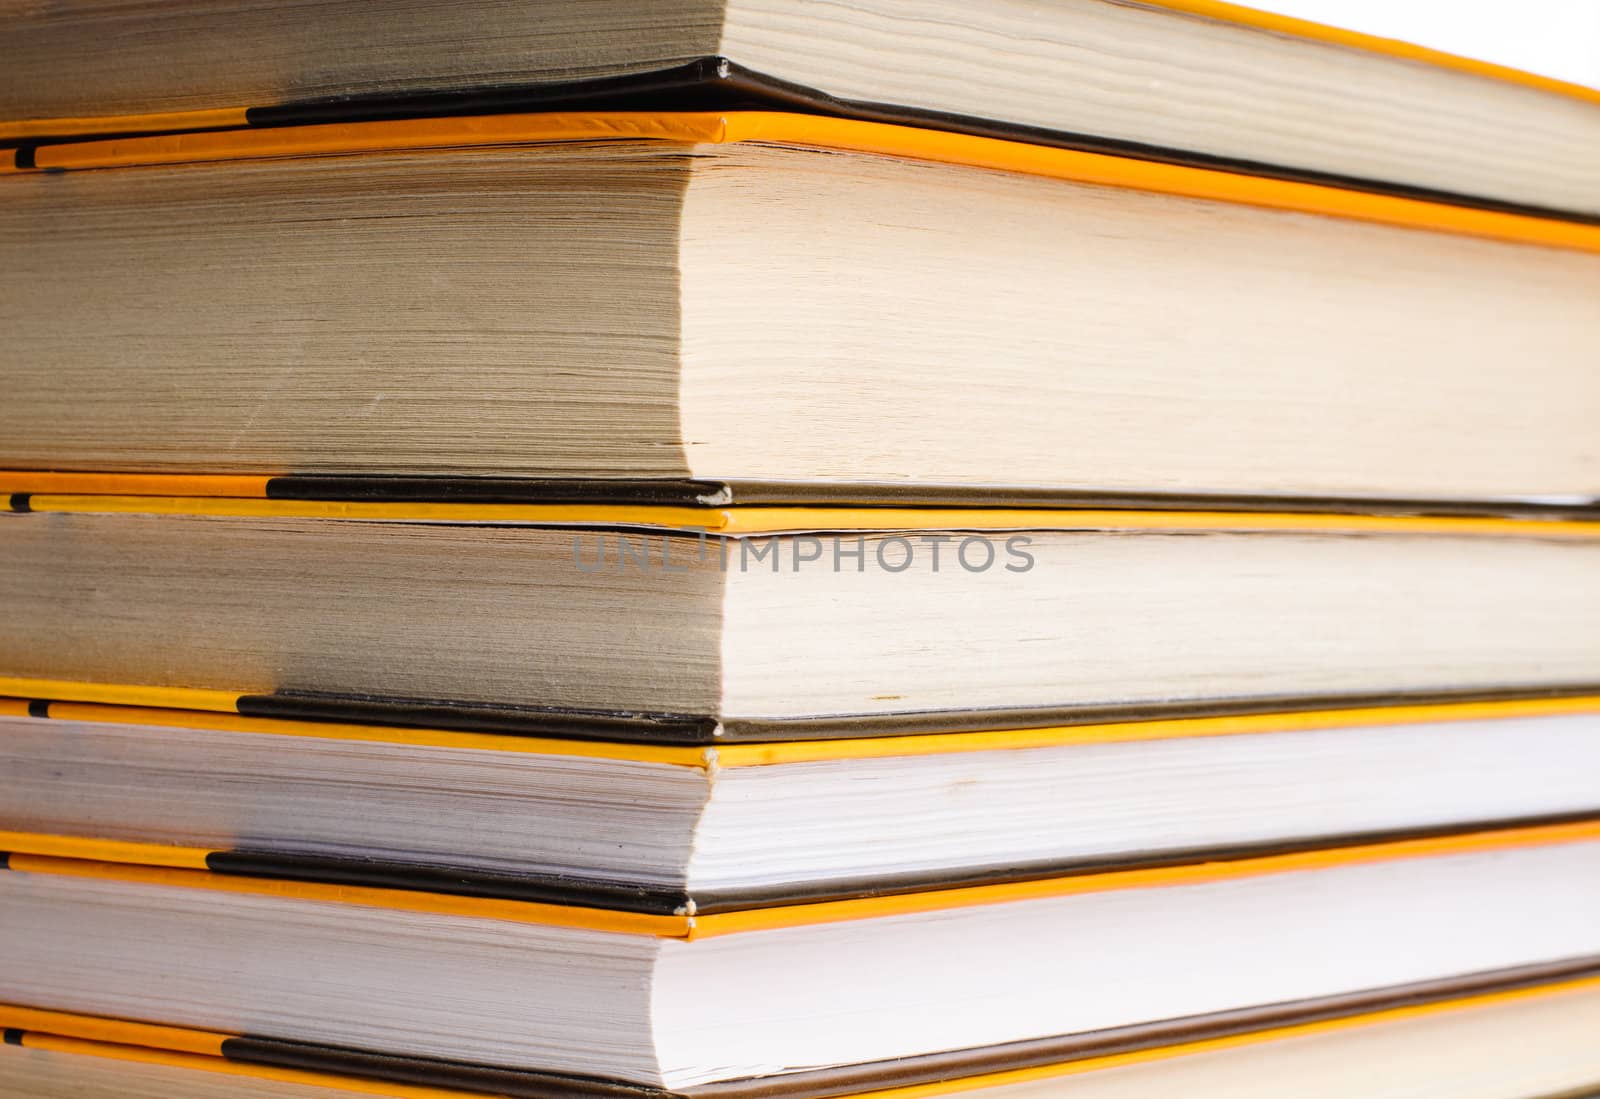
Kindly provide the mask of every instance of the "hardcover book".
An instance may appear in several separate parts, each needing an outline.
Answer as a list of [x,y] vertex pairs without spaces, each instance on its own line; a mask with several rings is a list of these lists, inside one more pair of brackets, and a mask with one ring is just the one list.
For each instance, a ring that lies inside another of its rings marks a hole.
[[0,850],[516,899],[709,912],[753,905],[1168,865],[1575,819],[1600,812],[1600,699],[1590,697],[1138,721],[1040,729],[688,747],[264,719],[196,711],[0,700]]
[[29,169],[0,177],[0,238],[12,259],[0,271],[1,370],[0,469],[52,471],[341,476],[434,498],[603,500],[665,483],[698,502],[855,501],[1311,500],[1360,511],[1399,501],[1508,509],[1591,503],[1600,489],[1600,460],[1591,442],[1600,396],[1591,350],[1600,334],[1600,228],[924,130],[790,115],[619,115],[421,120],[67,144],[34,149]]
[[31,496],[27,512],[0,512],[0,691],[13,696],[231,710],[252,714],[559,733],[681,743],[1026,727],[1122,717],[1314,708],[1390,700],[1596,693],[1594,653],[1600,650],[1600,524],[1583,521],[1153,512],[368,505],[281,501]]
[[596,0],[578,3],[465,0],[441,9],[397,0],[314,0],[284,10],[199,0],[131,6],[76,0],[9,7],[0,16],[9,49],[0,82],[0,134],[14,139],[100,131],[148,131],[550,107],[775,105],[1039,140],[1160,158],[1448,196],[1456,201],[1523,205],[1591,217],[1600,212],[1591,182],[1600,169],[1600,92],[1421,48],[1209,0],[1164,0],[1134,5],[1109,0],[828,2],[817,0]]
[[1600,997],[1592,971],[1511,975],[1501,981],[1413,987],[1401,996],[1362,995],[1325,1000],[1298,1010],[1236,1015],[1203,1028],[1136,1027],[1098,1034],[1078,1043],[1044,1041],[853,1070],[846,1068],[668,1090],[411,1058],[363,1056],[354,1051],[0,1004],[8,1042],[0,1050],[0,1084],[20,1099],[337,1099],[354,1094],[403,1099],[470,1099],[479,1095],[539,1099],[578,1095],[643,1099],[820,1099],[826,1096],[893,1097],[963,1095],[1012,1099],[1122,1099],[1162,1092],[1219,1099],[1280,1095],[1283,1080],[1296,1080],[1295,1093],[1308,1099],[1345,1099],[1355,1091],[1372,1099],[1514,1099],[1574,1092],[1600,1074],[1592,1032],[1600,1022]]

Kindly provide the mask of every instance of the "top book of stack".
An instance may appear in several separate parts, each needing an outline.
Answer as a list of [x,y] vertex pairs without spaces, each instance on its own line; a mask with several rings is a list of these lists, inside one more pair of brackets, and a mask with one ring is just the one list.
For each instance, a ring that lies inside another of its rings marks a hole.
[[695,503],[1254,499],[1368,509],[1399,502],[1508,510],[1591,503],[1600,487],[1600,381],[1591,366],[1600,324],[1600,92],[1204,0],[834,4],[750,0],[420,5],[325,0],[291,6],[58,4],[8,15],[0,138],[12,142],[0,230],[12,259],[0,273],[0,320],[8,332],[0,468],[24,471],[261,474],[288,494],[364,495],[376,480],[428,498],[674,499]]
[[1286,175],[1331,179],[1588,216],[1600,216],[1600,92],[1483,63],[1211,0],[1053,0],[796,2],[792,0],[578,0],[564,3],[469,0],[442,6],[407,0],[314,0],[287,5],[182,0],[153,6],[73,0],[7,12],[7,63],[0,77],[0,138],[321,122],[439,113],[749,106],[807,109]]

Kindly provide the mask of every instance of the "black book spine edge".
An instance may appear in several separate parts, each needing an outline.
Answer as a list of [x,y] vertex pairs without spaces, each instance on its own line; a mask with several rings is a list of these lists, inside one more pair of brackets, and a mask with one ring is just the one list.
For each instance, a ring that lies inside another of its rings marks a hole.
[[[697,714],[584,711],[547,707],[299,692],[238,696],[233,711],[244,716],[337,724],[436,729],[497,735],[710,748],[721,744],[772,743],[911,736],[933,733],[966,733],[1338,710],[1593,697],[1600,696],[1600,683],[1449,692],[1301,697],[1261,697],[1239,700],[1166,702],[1123,706],[1045,708],[1018,710],[925,711],[783,719],[725,719]],[[29,700],[29,716],[49,718],[50,699]]]
[[637,480],[609,479],[560,479],[483,476],[437,476],[293,474],[273,477],[267,483],[265,495],[268,499],[311,501],[348,501],[393,503],[416,502],[478,504],[533,504],[713,507],[731,503],[731,490],[723,483],[685,479]]
[[211,872],[239,876],[401,890],[599,909],[646,915],[707,915],[912,894],[1170,868],[1203,863],[1227,863],[1310,852],[1470,835],[1480,832],[1577,824],[1599,820],[1594,811],[1463,822],[1439,826],[1314,836],[1294,840],[1170,850],[1148,855],[1001,864],[955,871],[839,879],[808,885],[698,891],[556,874],[511,871],[493,872],[393,861],[245,849],[209,852],[204,861]]
[[652,915],[683,915],[689,911],[690,899],[683,889],[555,874],[462,870],[395,861],[309,855],[242,849],[207,853],[206,868],[215,873],[237,876],[416,891],[450,895],[589,908]]
[[[912,126],[1190,167],[1196,167],[1588,225],[1600,225],[1600,215],[1258,161],[989,119],[898,104],[842,99],[820,90],[755,71],[723,56],[707,56],[676,66],[611,77],[575,81],[494,85],[471,89],[444,89],[302,100],[246,109],[246,124],[257,128],[518,112],[776,110]],[[32,147],[151,134],[151,130],[0,142],[18,147],[16,167],[32,167]]]
[[[690,507],[765,506],[998,508],[1003,507],[1115,510],[1151,510],[1339,514],[1456,518],[1499,517],[1600,519],[1600,505],[1590,499],[1566,504],[1513,500],[1431,500],[1399,498],[1250,496],[1224,494],[1114,493],[1023,486],[786,482],[740,482],[682,479],[527,478],[487,475],[306,474],[284,474],[267,480],[266,499],[324,501],[661,506]],[[14,495],[13,510],[27,509],[27,494]]]
[[235,703],[236,711],[243,716],[416,728],[432,728],[468,732],[668,745],[707,746],[720,742],[721,723],[715,717],[692,714],[583,711],[531,706],[500,705],[452,700],[395,699],[300,692],[279,692],[271,694],[240,696]]
[[1267,696],[1218,701],[1178,701],[1112,706],[898,712],[775,719],[721,718],[698,714],[591,711],[453,700],[409,699],[288,691],[239,697],[236,712],[246,716],[340,723],[448,729],[467,732],[688,746],[839,739],[1056,727],[1313,711],[1600,696],[1600,683],[1460,691],[1306,696]]
[[[529,112],[548,113],[563,111],[711,111],[770,105],[769,97],[746,91],[746,86],[759,89],[761,82],[742,79],[743,69],[727,59],[714,55],[663,68],[581,80],[497,84],[465,89],[439,89],[400,93],[380,93],[306,99],[245,110],[247,124],[261,128],[369,121]],[[745,91],[746,100],[729,96]]]

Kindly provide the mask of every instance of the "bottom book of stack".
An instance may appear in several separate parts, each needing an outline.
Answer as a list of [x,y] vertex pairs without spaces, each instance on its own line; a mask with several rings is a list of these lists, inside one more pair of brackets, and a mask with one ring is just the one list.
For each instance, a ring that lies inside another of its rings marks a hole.
[[1389,1002],[1355,996],[1284,1013],[1276,1025],[1261,1015],[1218,1021],[1211,1027],[1128,1028],[1065,1043],[1032,1043],[928,1061],[665,1090],[400,1058],[379,1058],[311,1045],[264,1042],[226,1034],[0,1006],[7,1044],[0,1051],[0,1092],[13,1099],[339,1099],[353,1095],[416,1099],[481,1099],[486,1095],[531,1099],[816,1099],[853,1097],[891,1099],[968,1095],[997,1099],[1140,1099],[1167,1095],[1204,1099],[1348,1099],[1546,1099],[1594,1094],[1600,1073],[1600,974],[1556,976],[1523,974],[1479,991],[1417,990]]

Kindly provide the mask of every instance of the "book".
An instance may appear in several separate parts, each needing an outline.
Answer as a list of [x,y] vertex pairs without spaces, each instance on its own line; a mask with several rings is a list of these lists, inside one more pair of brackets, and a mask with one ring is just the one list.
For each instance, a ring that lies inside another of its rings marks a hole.
[[1361,511],[1396,501],[1505,508],[1592,505],[1600,479],[1591,431],[1600,400],[1589,351],[1599,331],[1600,228],[899,127],[780,114],[435,119],[67,144],[32,151],[34,168],[7,178],[0,232],[13,258],[0,273],[7,387],[0,469],[264,475],[329,495],[393,490],[494,499],[648,499],[663,483],[698,501],[984,502],[1310,500]]
[[32,496],[25,512],[0,512],[0,602],[11,612],[0,642],[0,692],[17,697],[231,710],[269,716],[537,731],[679,743],[1005,728],[1121,717],[1315,708],[1374,700],[1596,693],[1592,655],[1600,646],[1600,525],[1585,521],[1107,511],[361,505],[286,501]]
[[878,897],[668,915],[276,880],[12,854],[0,879],[0,963],[10,1001],[31,1007],[236,1033],[260,1039],[569,1075],[670,1089],[1088,1034],[1157,1021],[1202,1022],[1232,1012],[1368,992],[1463,980],[1491,982],[1529,969],[1592,970],[1600,956],[1600,823],[1588,822],[1202,864]]
[[1569,819],[1600,811],[1600,698],[1310,712],[811,742],[675,747],[253,718],[198,712],[0,699],[0,848],[12,852],[662,912],[710,912],[745,906],[1207,861]]
[[1600,997],[1592,974],[1415,990],[1397,1000],[1366,995],[1323,1002],[1315,1011],[1279,1012],[1276,1023],[1258,1015],[1183,1033],[1143,1027],[1102,1034],[1075,1046],[1045,1042],[956,1055],[943,1064],[902,1062],[866,1071],[832,1070],[670,1091],[402,1058],[364,1058],[350,1051],[0,1005],[8,1041],[0,1050],[0,1084],[25,1099],[214,1099],[332,1099],[352,1093],[407,1099],[460,1099],[483,1094],[530,1099],[572,1094],[680,1099],[907,1095],[1069,1096],[1073,1099],[1122,1099],[1131,1094],[1170,1093],[1222,1099],[1274,1094],[1288,1078],[1307,1099],[1343,1099],[1354,1092],[1377,1099],[1526,1099],[1584,1088],[1600,1074],[1591,1033],[1600,1019]]
[[1003,0],[976,6],[929,0],[892,5],[716,0],[512,4],[483,0],[454,4],[447,15],[394,1],[321,0],[284,11],[191,0],[145,9],[80,2],[12,9],[4,19],[9,58],[0,91],[5,135],[14,139],[102,131],[148,131],[454,111],[494,112],[544,106],[783,104],[862,117],[997,132],[1169,159],[1215,163],[1593,216],[1600,211],[1589,182],[1600,168],[1600,93],[1573,84],[1213,0],[1170,0],[1138,6],[1093,0],[1041,4]]

